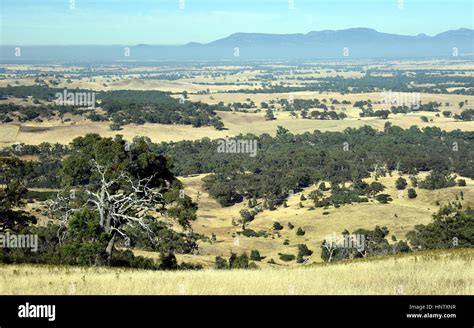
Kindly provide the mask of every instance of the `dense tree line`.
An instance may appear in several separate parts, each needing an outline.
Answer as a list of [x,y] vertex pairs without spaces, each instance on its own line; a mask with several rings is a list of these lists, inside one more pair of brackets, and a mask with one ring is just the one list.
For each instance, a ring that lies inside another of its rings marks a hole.
[[[398,73],[393,76],[383,76],[371,75],[370,73],[358,78],[348,78],[340,76],[332,77],[322,77],[313,82],[299,86],[287,86],[279,84],[269,84],[262,88],[254,89],[248,89],[228,90],[227,93],[282,93],[304,91],[327,92],[356,93],[378,92],[384,89],[399,92],[414,92],[425,93],[448,94],[455,94],[474,95],[474,83],[471,77],[467,76],[436,76],[425,74],[417,74],[413,76],[405,75]],[[454,83],[461,88],[450,91]],[[420,86],[424,84],[431,84],[433,85]]]
[[[237,137],[243,140],[257,140],[258,148],[257,157],[250,157],[246,154],[217,153],[218,141],[206,138],[194,141],[166,142],[159,144],[148,143],[154,153],[164,155],[172,165],[170,169],[177,175],[211,173],[205,180],[205,185],[209,191],[222,205],[227,206],[245,200],[265,199],[267,208],[273,208],[284,201],[289,193],[322,181],[331,182],[326,188],[332,188],[335,193],[331,199],[320,199],[316,205],[341,204],[340,199],[351,201],[364,201],[367,196],[372,197],[376,195],[368,187],[362,185],[360,179],[367,177],[371,174],[383,175],[397,169],[404,173],[411,174],[425,171],[434,171],[426,179],[420,182],[420,187],[428,189],[444,188],[453,185],[453,173],[474,178],[474,165],[473,133],[458,131],[446,132],[434,127],[421,129],[414,127],[404,130],[395,126],[387,125],[385,130],[381,132],[367,126],[357,129],[347,129],[342,132],[316,132],[294,135],[280,126],[275,137],[265,134],[258,137],[250,134]],[[12,147],[3,151],[3,155],[32,155],[42,153],[38,161],[29,163],[27,175],[29,187],[59,187],[58,173],[62,157],[73,150],[55,145],[44,144],[39,146]],[[342,182],[352,182],[353,188],[348,190],[339,186]]]
[[219,129],[223,127],[222,123],[215,113],[216,110],[231,110],[222,104],[212,105],[200,102],[192,102],[184,99],[185,97],[178,99],[172,97],[166,93],[158,91],[140,91],[120,90],[120,91],[99,92],[98,97],[101,101],[101,105],[111,118],[114,123],[122,125],[131,123],[140,124],[146,123],[177,124],[181,124],[192,125],[196,127],[211,125]]
[[469,177],[474,177],[474,133],[457,131],[446,132],[434,127],[420,129],[415,126],[405,130],[395,126],[387,125],[385,130],[381,132],[367,126],[357,129],[349,128],[342,132],[316,132],[294,135],[284,128],[279,128],[275,137],[265,134],[258,137],[250,134],[239,136],[242,140],[249,139],[258,140],[258,155],[253,158],[245,154],[217,153],[217,142],[206,138],[196,141],[184,141],[155,145],[157,151],[167,156],[172,160],[174,173],[184,175],[203,173],[213,173],[204,179],[206,188],[222,205],[227,206],[246,199],[265,199],[269,208],[276,204],[281,204],[291,192],[321,181],[329,181],[333,189],[344,181],[356,183],[372,174],[383,175],[397,169],[403,173],[412,174],[425,171],[441,172],[443,176],[454,173]]
[[[158,91],[142,91],[120,90],[118,91],[107,91],[95,92],[96,101],[96,106],[100,105],[107,114],[103,115],[98,114],[92,109],[88,109],[86,117],[94,121],[103,121],[107,120],[113,122],[112,129],[120,129],[120,126],[133,123],[138,124],[151,123],[192,125],[193,127],[210,126],[221,129],[225,126],[216,114],[215,110],[228,111],[232,109],[222,104],[212,105],[205,103],[188,101],[185,94],[179,99],[172,97],[169,93]],[[57,116],[62,117],[66,113],[80,115],[84,114],[84,109],[77,106],[60,106],[53,104],[34,106],[20,106],[12,104],[2,104],[0,108],[0,119],[5,122],[11,121],[17,112],[20,121],[40,120]],[[25,98],[31,95],[35,100],[56,101],[56,93],[62,93],[65,89],[51,88],[40,86],[21,86],[0,88],[0,96],[5,97],[11,96]],[[94,92],[93,90],[73,89],[68,92]]]

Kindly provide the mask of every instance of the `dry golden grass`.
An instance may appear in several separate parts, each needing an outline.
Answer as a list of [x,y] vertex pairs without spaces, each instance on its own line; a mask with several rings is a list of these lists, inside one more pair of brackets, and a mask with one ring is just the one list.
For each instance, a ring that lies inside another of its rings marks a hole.
[[[460,129],[464,131],[474,131],[474,121],[466,122],[458,122],[451,118],[437,117],[432,113],[425,112],[391,116],[389,120],[384,120],[376,118],[358,118],[358,111],[351,108],[346,111],[348,118],[341,120],[324,120],[294,119],[290,117],[289,112],[275,112],[277,120],[265,121],[263,113],[244,113],[222,112],[218,113],[224,123],[227,130],[219,131],[211,127],[194,128],[189,125],[169,125],[148,123],[143,125],[132,124],[123,126],[121,131],[111,131],[109,122],[93,122],[75,117],[68,116],[73,122],[62,123],[58,120],[52,120],[41,123],[30,122],[22,124],[0,124],[0,148],[16,143],[37,144],[44,142],[68,144],[75,138],[88,133],[97,133],[104,137],[110,137],[120,133],[127,139],[131,140],[136,136],[148,136],[153,142],[191,140],[200,139],[206,137],[214,139],[248,133],[259,135],[265,133],[275,135],[278,126],[283,126],[295,134],[299,134],[316,130],[325,131],[342,131],[347,128],[357,128],[367,125],[379,130],[383,130],[385,123],[390,122],[405,129],[415,125],[421,127],[436,126],[444,130],[449,131]],[[419,117],[426,116],[433,119],[433,122],[423,123]]]
[[8,124],[0,124],[0,146],[3,144],[7,144],[14,143],[16,139],[20,129],[20,125]]
[[[432,214],[438,210],[437,200],[442,205],[455,200],[463,192],[465,198],[462,202],[465,207],[474,205],[474,180],[465,177],[468,186],[446,188],[438,190],[427,190],[416,188],[418,195],[416,199],[408,199],[405,190],[401,198],[395,187],[395,181],[399,176],[396,172],[391,176],[383,177],[378,180],[387,187],[384,193],[390,194],[393,199],[389,204],[380,204],[376,201],[325,209],[320,208],[309,210],[313,204],[311,200],[303,201],[304,209],[299,206],[301,193],[307,195],[316,187],[310,187],[288,199],[286,208],[280,206],[276,210],[259,213],[247,227],[255,231],[264,230],[271,234],[266,238],[246,237],[236,234],[243,228],[232,225],[232,219],[236,220],[240,217],[239,210],[247,208],[246,202],[223,208],[204,190],[201,180],[204,174],[180,179],[184,184],[186,193],[198,203],[198,218],[193,224],[193,230],[207,236],[216,235],[216,243],[201,242],[199,246],[199,255],[178,258],[183,261],[198,263],[206,267],[212,267],[215,256],[229,256],[230,252],[242,253],[257,249],[266,259],[261,262],[260,266],[265,267],[275,266],[266,262],[272,258],[279,266],[298,266],[295,261],[285,263],[279,259],[278,253],[297,254],[297,244],[306,244],[314,253],[308,258],[308,263],[317,263],[322,261],[320,257],[320,246],[324,239],[333,234],[339,234],[346,229],[352,231],[360,228],[373,229],[377,225],[386,227],[390,230],[389,242],[393,234],[398,240],[405,239],[405,234],[418,224],[427,224],[432,222]],[[277,233],[272,228],[274,222],[280,222],[285,228]],[[302,227],[306,232],[304,236],[296,236],[297,227]],[[140,255],[153,257],[153,253],[141,252]],[[288,221],[296,227],[292,230],[288,228]],[[289,239],[289,245],[282,245],[285,239]],[[420,174],[420,180],[426,174]],[[374,180],[366,179],[368,183]],[[403,176],[408,180],[408,176]]]
[[58,120],[41,123],[30,123],[22,124],[20,129],[17,125],[9,124],[0,124],[0,147],[4,147],[16,143],[22,143],[35,145],[43,142],[67,144],[71,142],[74,138],[85,135],[87,133],[95,133],[99,134],[103,137],[112,137],[118,134],[123,135],[126,139],[131,140],[136,136],[148,136],[153,142],[190,140],[200,139],[206,137],[213,139],[226,137],[226,131],[219,131],[211,127],[194,128],[188,125],[175,125],[153,124],[148,123],[143,125],[138,125],[132,124],[124,126],[122,130],[118,131],[111,131],[109,122],[94,122],[83,120],[78,120],[74,124],[69,123],[62,123]]
[[22,265],[0,265],[0,295],[90,295],[119,295],[123,294],[140,295],[301,295],[463,295],[474,295],[474,250],[460,249],[427,252],[364,260],[355,260],[350,262],[308,266],[289,269],[238,270],[226,271],[211,270],[197,271],[181,271],[175,272],[130,270],[126,269],[65,267]]

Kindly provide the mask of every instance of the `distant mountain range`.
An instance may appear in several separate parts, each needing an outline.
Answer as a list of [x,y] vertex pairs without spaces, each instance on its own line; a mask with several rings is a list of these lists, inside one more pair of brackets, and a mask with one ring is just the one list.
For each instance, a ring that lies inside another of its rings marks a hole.
[[[236,33],[224,38],[205,44],[193,42],[179,46],[148,45],[144,44],[133,46],[73,46],[21,46],[21,56],[15,56],[15,46],[0,46],[0,59],[2,63],[9,62],[35,61],[40,62],[94,62],[168,60],[222,60],[301,59],[379,59],[450,57],[457,53],[459,57],[474,56],[474,30],[466,28],[448,31],[432,36],[421,34],[413,36],[383,33],[367,28],[350,28],[352,29],[315,31],[304,34],[274,34],[252,33]],[[130,48],[128,57],[127,52],[126,47]]]

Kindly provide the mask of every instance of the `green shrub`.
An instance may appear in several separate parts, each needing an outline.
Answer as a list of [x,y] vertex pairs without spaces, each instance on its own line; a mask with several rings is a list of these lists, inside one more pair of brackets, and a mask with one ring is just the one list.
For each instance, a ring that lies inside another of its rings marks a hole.
[[237,233],[247,237],[266,237],[267,235],[267,233],[266,232],[262,230],[258,232],[255,231],[251,229],[245,229],[242,231]]
[[375,196],[375,199],[382,204],[386,204],[393,200],[392,199],[389,194],[379,194]]
[[313,254],[314,253],[310,250],[308,248],[305,244],[298,244],[298,254],[301,254],[303,256],[309,256]]
[[260,261],[265,258],[261,256],[258,250],[252,250],[250,254],[250,260],[255,261]]
[[295,260],[295,256],[291,254],[285,254],[279,253],[279,258],[283,261],[287,262]]
[[417,193],[416,193],[415,189],[411,188],[409,189],[408,190],[408,197],[409,199],[413,199],[417,197]]
[[301,236],[305,235],[305,230],[300,227],[297,229],[296,235]]
[[245,253],[244,253],[239,256],[238,256],[234,253],[232,253],[229,259],[229,265],[230,269],[248,269],[249,267],[249,259],[247,254]]
[[283,229],[283,226],[278,222],[274,222],[273,225],[273,229],[278,231]]
[[406,188],[407,184],[407,183],[406,179],[405,179],[401,177],[399,177],[396,181],[395,186],[396,184],[396,189],[399,190],[404,190]]
[[215,261],[214,268],[220,270],[225,269],[229,269],[229,265],[226,259],[222,258],[221,256],[217,256],[215,259]]

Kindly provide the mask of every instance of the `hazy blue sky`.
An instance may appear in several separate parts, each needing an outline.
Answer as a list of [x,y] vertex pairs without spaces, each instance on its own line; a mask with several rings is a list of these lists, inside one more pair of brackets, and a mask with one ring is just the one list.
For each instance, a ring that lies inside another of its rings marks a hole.
[[[368,27],[384,32],[413,35],[421,33],[432,35],[448,30],[464,27],[473,28],[473,9],[472,0],[337,0],[330,1],[304,0],[133,0],[1,0],[1,25],[0,44],[17,45],[40,44],[121,44],[132,45],[141,43],[154,44],[182,44],[190,41],[207,42],[238,32],[291,33],[306,33],[310,31],[329,29],[341,29],[355,27]],[[71,8],[71,2],[75,3],[75,9]],[[184,4],[184,8],[180,8],[180,4]]]

